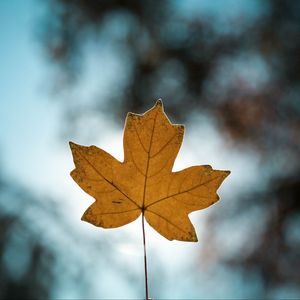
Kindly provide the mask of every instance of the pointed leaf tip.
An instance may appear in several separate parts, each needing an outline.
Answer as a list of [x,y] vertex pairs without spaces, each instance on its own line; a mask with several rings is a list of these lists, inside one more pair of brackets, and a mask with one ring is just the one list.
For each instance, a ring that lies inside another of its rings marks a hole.
[[77,144],[70,141],[69,140],[69,145],[71,149],[72,150],[77,148],[79,146]]
[[159,106],[163,107],[163,103],[161,98],[160,98],[156,101],[155,106]]

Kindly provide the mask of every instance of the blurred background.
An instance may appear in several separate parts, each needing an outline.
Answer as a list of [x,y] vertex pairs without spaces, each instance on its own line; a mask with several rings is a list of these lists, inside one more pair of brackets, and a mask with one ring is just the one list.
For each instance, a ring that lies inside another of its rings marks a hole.
[[168,242],[148,225],[146,229],[148,253],[150,296],[155,299],[164,298],[237,298],[300,299],[300,1],[292,0],[185,0],[154,1],[110,0],[74,0],[63,1],[14,0],[0,2],[0,89],[1,95],[0,168],[0,299],[144,298],[144,288],[141,219],[119,229],[104,230],[80,221],[81,216],[93,200],[74,183],[69,175],[73,165],[68,140],[85,145],[96,144],[122,161],[122,130],[127,111],[142,113],[153,105],[158,98],[162,98],[166,111],[172,122],[186,124],[184,144],[173,169],[178,170],[196,164],[209,164],[216,169],[228,169],[232,172],[219,190],[221,201],[208,209],[190,214],[198,235],[199,243]]

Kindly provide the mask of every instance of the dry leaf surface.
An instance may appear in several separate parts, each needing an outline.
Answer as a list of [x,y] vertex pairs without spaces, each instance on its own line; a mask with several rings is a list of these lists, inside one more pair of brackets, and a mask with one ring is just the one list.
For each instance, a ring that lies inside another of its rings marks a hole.
[[188,216],[191,212],[203,209],[215,203],[219,198],[216,192],[224,179],[229,175],[229,171],[214,170],[209,166],[195,166],[176,172],[172,172],[173,165],[183,140],[184,126],[172,124],[163,111],[162,101],[158,100],[155,106],[142,115],[128,113],[125,125],[124,138],[124,162],[120,162],[103,150],[95,146],[85,147],[70,142],[73,157],[76,168],[71,172],[71,176],[79,186],[96,200],[86,211],[82,217],[83,220],[104,228],[114,228],[130,223],[139,217],[142,212],[146,220],[154,229],[169,240],[197,241],[196,232]]

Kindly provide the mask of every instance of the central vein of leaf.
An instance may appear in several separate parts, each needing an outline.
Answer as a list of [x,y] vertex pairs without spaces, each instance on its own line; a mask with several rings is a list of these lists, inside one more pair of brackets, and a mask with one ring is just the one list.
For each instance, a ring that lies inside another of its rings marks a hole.
[[144,203],[145,203],[146,192],[147,186],[148,172],[150,159],[150,155],[152,147],[152,142],[155,129],[157,116],[158,115],[158,111],[157,111],[154,119],[153,126],[153,127],[150,140],[149,149],[147,152],[147,162],[145,174],[144,186],[143,195],[142,212],[143,213],[144,213],[145,207]]

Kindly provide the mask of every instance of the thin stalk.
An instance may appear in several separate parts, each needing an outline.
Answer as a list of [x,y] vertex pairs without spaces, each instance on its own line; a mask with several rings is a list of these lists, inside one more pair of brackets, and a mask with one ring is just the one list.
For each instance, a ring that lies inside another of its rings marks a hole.
[[143,238],[144,254],[144,264],[145,280],[145,290],[146,300],[150,299],[149,298],[148,293],[148,281],[147,268],[147,264],[146,247],[145,233],[144,220],[144,211],[142,214],[142,224]]

